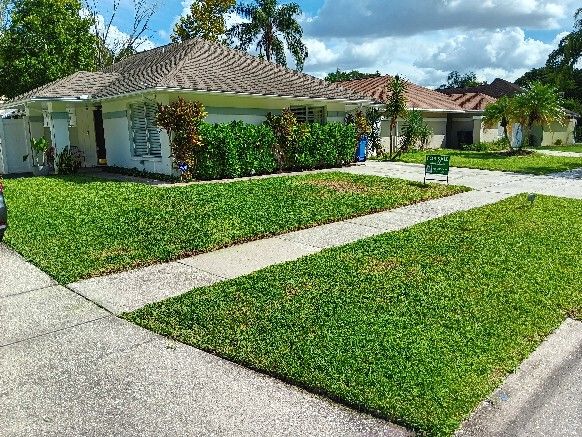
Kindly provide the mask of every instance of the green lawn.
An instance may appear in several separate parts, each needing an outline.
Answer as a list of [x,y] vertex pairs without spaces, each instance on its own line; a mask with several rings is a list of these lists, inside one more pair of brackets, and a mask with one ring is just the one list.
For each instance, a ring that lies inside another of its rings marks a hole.
[[549,150],[567,152],[571,152],[582,153],[582,144],[574,144],[576,145],[562,146],[552,146],[540,147],[540,149],[545,150]]
[[144,327],[243,364],[432,435],[450,435],[465,417],[568,316],[582,317],[582,201],[539,196],[532,208],[523,195],[486,207],[454,215],[316,254],[287,264],[271,267],[254,274],[200,289],[128,314],[124,317]]
[[428,186],[400,180],[335,173],[291,177],[280,177],[223,184],[202,184],[185,187],[159,188],[140,184],[105,181],[81,176],[5,180],[10,226],[5,237],[6,243],[60,282],[67,283],[81,279],[208,251],[241,242],[410,204],[467,190],[461,187]]
[[560,157],[544,155],[536,153],[525,156],[507,156],[500,152],[485,152],[465,151],[446,149],[439,149],[428,151],[418,151],[405,153],[401,156],[400,161],[410,163],[420,163],[424,164],[426,154],[444,154],[451,155],[451,166],[480,169],[506,171],[521,173],[535,174],[540,175],[570,170],[576,168],[582,168],[582,155],[580,158]]

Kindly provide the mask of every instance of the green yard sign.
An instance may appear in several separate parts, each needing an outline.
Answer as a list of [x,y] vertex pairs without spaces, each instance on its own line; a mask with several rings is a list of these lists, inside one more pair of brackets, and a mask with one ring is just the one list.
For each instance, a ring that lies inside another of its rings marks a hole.
[[425,172],[425,184],[427,180],[435,180],[427,178],[427,175],[442,175],[447,177],[447,183],[449,182],[450,160],[450,155],[426,155]]

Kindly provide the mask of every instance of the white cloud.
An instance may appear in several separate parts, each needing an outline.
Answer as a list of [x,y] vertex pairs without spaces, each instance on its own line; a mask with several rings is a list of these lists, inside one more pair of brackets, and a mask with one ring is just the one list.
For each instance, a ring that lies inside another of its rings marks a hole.
[[542,29],[558,29],[562,20],[568,17],[576,2],[571,0],[395,0],[326,0],[317,16],[305,21],[306,29],[310,35],[324,37],[378,37],[400,35],[412,35],[422,32],[447,29],[494,29],[508,27],[522,27]]
[[526,38],[524,31],[519,28],[510,28],[502,30],[486,31],[481,31],[459,34],[449,39],[436,47],[434,53],[430,56],[416,61],[415,65],[422,68],[434,68],[442,70],[478,70],[486,68],[495,69],[502,69],[506,71],[518,69],[530,69],[545,62],[553,46],[531,38]]
[[[437,86],[445,82],[449,72],[453,70],[464,72],[475,71],[479,79],[491,81],[498,76],[513,81],[532,68],[542,66],[551,52],[565,33],[559,31],[571,28],[573,12],[576,4],[573,0],[396,0],[360,0],[356,2],[345,0],[327,0],[316,17],[302,17],[302,23],[306,31],[306,43],[311,53],[304,71],[321,77],[336,69],[400,74],[415,82],[428,86]],[[553,31],[558,33],[553,42],[544,42],[528,36],[523,29]]]
[[462,72],[475,71],[480,79],[489,81],[497,77],[514,80],[530,69],[542,65],[554,46],[526,37],[522,29],[511,28],[491,32],[487,31],[462,32],[438,31],[418,35],[363,39],[326,39],[308,38],[306,42],[310,51],[310,56],[307,61],[305,71],[321,77],[337,68],[344,70],[356,69],[366,72],[379,71],[390,74],[399,74],[414,82],[433,87],[444,83],[449,72],[456,69]]
[[[130,38],[129,34],[123,31],[118,27],[112,24],[109,28],[105,43],[109,49],[115,50],[120,47]],[[134,46],[138,51],[142,51],[149,50],[157,46],[151,39],[144,37],[136,39]],[[102,35],[106,30],[105,17],[101,14],[95,14],[95,29]],[[81,15],[87,17],[91,13],[85,9],[81,11]]]

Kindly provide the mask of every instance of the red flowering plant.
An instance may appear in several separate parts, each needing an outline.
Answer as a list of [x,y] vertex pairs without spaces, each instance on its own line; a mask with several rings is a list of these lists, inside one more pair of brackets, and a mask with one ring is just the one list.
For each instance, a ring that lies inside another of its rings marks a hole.
[[207,115],[203,104],[199,102],[189,102],[180,97],[179,99],[167,105],[158,104],[157,124],[168,132],[170,142],[171,156],[173,160],[174,167],[180,171],[182,180],[192,180],[196,174],[197,153],[203,148],[203,142],[199,130],[200,125]]

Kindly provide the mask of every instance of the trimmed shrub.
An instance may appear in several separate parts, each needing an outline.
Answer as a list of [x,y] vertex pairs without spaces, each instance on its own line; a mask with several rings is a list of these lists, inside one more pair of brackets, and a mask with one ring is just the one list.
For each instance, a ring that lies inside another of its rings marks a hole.
[[197,158],[196,178],[202,180],[232,178],[268,174],[284,170],[307,170],[342,166],[354,162],[356,130],[355,126],[338,123],[321,124],[300,124],[294,127],[292,134],[285,137],[286,144],[282,147],[278,145],[276,135],[269,125],[253,125],[238,121],[227,124],[200,124],[199,131],[203,142],[203,146]]
[[276,142],[274,134],[270,128],[262,125],[258,126],[237,121],[226,124],[212,124],[204,123],[199,127],[203,143],[203,147],[198,157],[198,163],[196,177],[202,180],[232,178],[273,173],[278,167],[273,153]]
[[315,123],[313,124],[304,124],[299,126],[300,132],[297,136],[297,140],[293,145],[292,152],[290,158],[290,168],[294,170],[306,170],[326,168],[343,166],[354,161],[355,157],[356,140],[357,134],[355,126],[338,123],[331,123],[323,125]]

